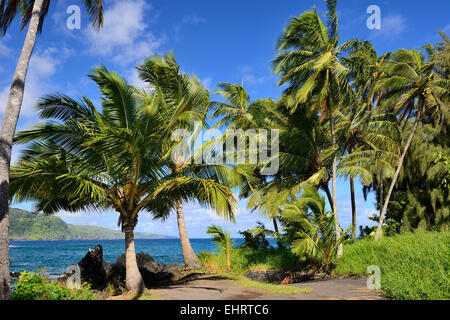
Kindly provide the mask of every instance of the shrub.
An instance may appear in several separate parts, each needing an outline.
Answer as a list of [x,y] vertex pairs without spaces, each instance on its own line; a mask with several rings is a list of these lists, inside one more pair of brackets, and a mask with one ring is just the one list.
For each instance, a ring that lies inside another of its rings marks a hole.
[[286,225],[286,229],[288,234],[287,238],[290,239],[290,244],[293,253],[301,257],[307,256],[313,271],[323,271],[329,273],[333,269],[337,255],[337,248],[344,242],[347,235],[351,228],[346,230],[337,238],[334,213],[326,210],[325,203],[325,197],[321,196],[316,188],[309,185],[305,185],[301,196],[297,199],[293,199],[287,202],[282,209],[281,219]]
[[47,278],[42,270],[39,269],[35,272],[22,271],[16,284],[15,289],[12,293],[13,299],[18,300],[95,300],[95,295],[90,290],[90,286],[87,284],[82,284],[80,289],[69,289],[61,284],[50,280]]

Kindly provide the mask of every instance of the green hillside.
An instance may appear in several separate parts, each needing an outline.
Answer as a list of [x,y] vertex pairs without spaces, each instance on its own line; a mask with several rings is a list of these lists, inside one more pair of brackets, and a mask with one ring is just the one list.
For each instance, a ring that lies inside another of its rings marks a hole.
[[[19,209],[10,208],[10,227],[9,238],[12,240],[69,240],[92,239],[123,239],[124,236],[122,232],[105,228],[93,226],[85,226],[68,224],[59,217],[53,216],[46,216]],[[159,239],[174,238],[162,235],[147,233],[142,233],[136,232],[135,239]]]

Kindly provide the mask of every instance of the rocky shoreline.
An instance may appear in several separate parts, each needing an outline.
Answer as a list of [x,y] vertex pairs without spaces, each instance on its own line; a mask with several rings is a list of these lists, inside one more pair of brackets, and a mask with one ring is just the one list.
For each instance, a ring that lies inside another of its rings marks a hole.
[[[80,273],[81,282],[90,284],[92,289],[100,291],[107,289],[120,294],[125,291],[126,268],[125,263],[125,253],[118,257],[115,263],[108,263],[103,260],[103,249],[100,244],[89,250],[83,258],[77,263]],[[185,267],[176,263],[168,264],[160,264],[153,259],[150,255],[141,252],[136,254],[137,264],[146,288],[161,286],[169,284],[180,280],[188,274],[183,268]],[[73,273],[64,273],[59,276],[49,276],[50,279],[65,283]],[[11,272],[11,279],[16,282],[20,274],[19,272]]]

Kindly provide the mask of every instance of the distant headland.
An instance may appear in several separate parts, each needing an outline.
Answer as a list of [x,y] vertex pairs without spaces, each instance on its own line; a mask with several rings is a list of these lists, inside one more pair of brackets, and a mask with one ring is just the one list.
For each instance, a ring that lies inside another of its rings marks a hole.
[[[93,226],[74,225],[64,222],[60,217],[54,216],[45,216],[45,215],[15,208],[10,208],[10,229],[9,236],[10,240],[89,240],[124,239],[124,234],[120,231],[101,227]],[[135,239],[175,239],[175,237],[149,233],[145,233],[135,232]]]

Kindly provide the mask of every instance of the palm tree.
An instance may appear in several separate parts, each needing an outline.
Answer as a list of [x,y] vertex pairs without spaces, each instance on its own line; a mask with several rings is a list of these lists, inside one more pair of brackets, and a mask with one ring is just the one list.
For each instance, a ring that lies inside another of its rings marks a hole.
[[226,255],[227,265],[226,272],[230,272],[231,270],[231,265],[230,258],[231,248],[235,242],[231,240],[231,233],[224,230],[220,227],[216,225],[212,225],[210,226],[209,226],[206,233],[208,234],[212,234],[213,236],[213,241],[218,245],[219,249],[219,250],[223,251]]
[[230,127],[245,129],[250,128],[257,128],[258,126],[257,120],[259,119],[258,114],[259,113],[268,109],[273,102],[271,99],[262,99],[251,101],[247,92],[242,85],[223,82],[218,84],[219,89],[214,92],[225,100],[225,102],[211,102],[209,107],[213,112],[211,116],[214,119],[221,119],[214,125],[217,127]]
[[324,133],[326,130],[324,125],[316,115],[308,115],[298,109],[291,114],[285,103],[285,97],[282,97],[278,103],[268,111],[261,115],[267,120],[263,128],[279,130],[279,169],[277,173],[269,178],[261,179],[256,190],[253,190],[249,200],[248,205],[251,210],[256,210],[271,219],[278,219],[282,205],[287,201],[301,192],[303,185],[310,184],[322,189],[326,194],[331,207],[333,206],[331,193],[328,187],[331,166],[330,151],[327,138]]
[[[290,101],[289,105],[293,111],[307,102],[310,109],[321,112],[321,120],[325,117],[329,120],[331,147],[337,149],[334,115],[347,96],[350,90],[347,78],[349,70],[340,62],[340,51],[347,47],[346,42],[338,48],[338,20],[336,12],[336,0],[326,0],[328,10],[326,27],[317,13],[316,9],[304,13],[298,17],[292,18],[285,29],[278,42],[278,48],[280,52],[274,61],[275,72],[281,75],[278,85],[289,83],[289,87],[284,90]],[[340,238],[340,230],[337,207],[336,186],[337,155],[334,154],[332,164],[332,183],[333,211],[335,215],[336,231],[336,237]],[[339,245],[338,256],[342,256],[342,246]]]
[[330,272],[332,268],[337,252],[338,247],[343,241],[350,228],[349,228],[338,237],[336,235],[336,227],[334,219],[334,213],[330,212],[325,209],[325,198],[320,196],[317,190],[311,186],[304,186],[302,194],[298,198],[288,202],[283,208],[281,216],[286,226],[287,234],[290,239],[292,252],[297,255],[302,256],[306,255],[312,264],[319,270]]
[[[223,98],[226,102],[211,102],[209,108],[212,112],[211,118],[216,119],[221,119],[213,126],[218,127],[227,127],[225,135],[229,132],[228,129],[257,129],[272,128],[271,124],[271,118],[277,118],[281,115],[275,109],[275,102],[270,98],[251,101],[250,97],[245,89],[242,85],[223,82],[218,85],[220,89],[213,92]],[[249,181],[264,180],[264,177],[259,174],[259,170],[254,166],[249,165],[246,163],[238,163],[237,170],[241,169],[251,173],[252,177],[247,176],[245,179],[241,179],[241,186],[243,190],[241,197],[248,196],[246,190],[254,192],[252,185]],[[270,217],[273,222],[274,228],[278,233],[277,217],[274,215]],[[251,150],[249,145],[245,144],[245,148],[248,155],[258,152],[258,150]],[[243,171],[238,174],[242,175]]]
[[[349,68],[350,72],[349,76],[352,83],[353,93],[348,105],[342,111],[337,113],[337,132],[341,154],[348,154],[340,159],[338,174],[349,177],[352,213],[352,227],[351,242],[356,238],[356,206],[354,184],[354,179],[356,175],[360,176],[361,182],[366,186],[372,183],[372,175],[379,176],[378,181],[382,181],[390,175],[391,165],[387,158],[394,159],[398,151],[397,142],[401,135],[395,123],[395,118],[390,114],[381,113],[376,109],[379,105],[384,92],[375,93],[375,84],[383,74],[382,69],[390,53],[378,57],[377,52],[369,41],[364,42],[353,40],[347,42],[342,51],[346,56],[341,58],[345,66]],[[375,168],[379,172],[373,172]]]
[[349,107],[345,112],[336,112],[336,128],[340,149],[339,153],[343,155],[339,159],[337,175],[348,177],[350,181],[350,189],[352,212],[352,229],[351,240],[354,241],[356,234],[356,206],[354,186],[354,180],[358,175],[364,187],[370,185],[373,181],[373,175],[379,177],[378,180],[391,176],[392,168],[390,163],[396,160],[400,154],[399,145],[401,138],[401,133],[396,123],[395,117],[391,114],[374,115],[374,111],[367,111],[369,104],[364,104],[358,108]]
[[[186,111],[179,106],[168,108],[158,103],[155,97],[155,104],[138,103],[134,90],[126,81],[103,67],[98,67],[89,75],[98,85],[102,95],[102,113],[98,112],[90,100],[83,96],[81,103],[64,95],[54,95],[41,99],[39,104],[40,116],[47,121],[17,135],[17,142],[22,143],[32,142],[31,146],[21,157],[17,165],[12,169],[11,180],[11,195],[15,201],[37,200],[37,209],[49,215],[60,210],[75,211],[90,209],[103,210],[112,207],[119,215],[118,224],[125,234],[126,256],[126,287],[132,291],[141,290],[143,285],[142,279],[137,266],[134,245],[134,229],[138,221],[138,216],[141,211],[153,212],[155,206],[156,196],[168,171],[166,163],[160,161],[163,154],[162,146],[168,138],[167,133],[171,126],[186,117]],[[199,192],[195,180],[190,189],[184,189],[183,197],[194,198],[215,208],[217,202],[231,207],[229,190],[204,187]]]
[[283,234],[279,232],[278,225],[276,221],[279,217],[275,217],[273,218],[274,226],[274,230],[266,229],[265,225],[261,222],[257,221],[257,227],[246,231],[248,232],[259,238],[266,239],[266,237],[270,237],[277,240],[277,244],[279,248],[280,248],[284,247],[283,238]]
[[[29,63],[35,44],[37,35],[42,31],[44,21],[52,1],[48,0],[32,0],[28,1],[20,0],[0,0],[0,35],[4,36],[16,15],[20,14],[22,19],[22,30],[28,25],[28,28],[25,40],[14,74],[0,132],[0,182],[1,186],[0,193],[0,259],[2,262],[0,265],[0,300],[11,298],[10,284],[8,229],[9,231],[8,200],[9,170],[10,166],[12,145],[14,135],[23,99],[26,77]],[[97,28],[101,28],[103,21],[103,10],[102,1],[84,0],[84,3],[92,23]]]
[[[225,218],[233,220],[236,203],[235,198],[229,187],[239,183],[239,177],[232,168],[221,165],[214,165],[202,163],[198,164],[194,162],[196,153],[174,148],[175,141],[168,139],[161,145],[162,155],[161,162],[164,162],[168,172],[161,178],[161,182],[151,195],[154,199],[152,210],[156,217],[165,219],[171,212],[176,211],[179,232],[184,261],[186,269],[200,269],[201,264],[191,245],[188,235],[184,218],[183,201],[197,200],[202,205],[215,207],[217,213]],[[204,125],[209,102],[209,93],[200,83],[198,79],[182,73],[172,53],[169,55],[152,57],[139,67],[140,77],[148,84],[151,94],[141,92],[141,96],[146,100],[177,112],[183,111],[184,116],[171,127],[176,129],[174,138],[179,138],[176,133],[183,129],[194,132],[183,139],[189,144],[196,139]],[[195,122],[201,123],[200,128],[195,128]]]
[[399,160],[384,202],[375,236],[375,240],[379,240],[382,235],[382,227],[391,195],[397,181],[404,159],[419,124],[425,112],[431,112],[434,119],[439,118],[441,105],[447,101],[450,95],[450,83],[448,79],[443,79],[435,74],[433,70],[435,65],[433,61],[426,61],[422,52],[415,49],[400,49],[392,55],[385,68],[387,75],[379,80],[376,91],[387,90],[383,103],[385,109],[392,108],[393,112],[401,114],[399,118],[399,124],[403,119],[406,123],[414,110],[416,113],[414,123]]
[[447,34],[441,31],[438,31],[443,41],[436,42],[436,46],[431,45],[427,45],[424,47],[427,51],[430,56],[430,59],[434,61],[435,65],[436,73],[440,76],[445,79],[449,79],[450,75],[450,39]]

